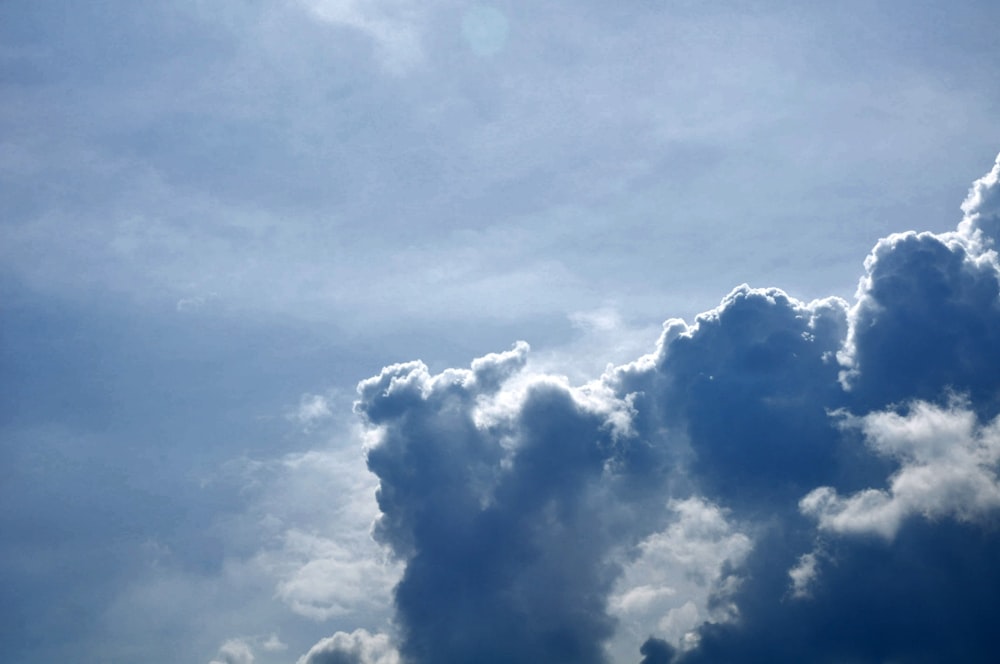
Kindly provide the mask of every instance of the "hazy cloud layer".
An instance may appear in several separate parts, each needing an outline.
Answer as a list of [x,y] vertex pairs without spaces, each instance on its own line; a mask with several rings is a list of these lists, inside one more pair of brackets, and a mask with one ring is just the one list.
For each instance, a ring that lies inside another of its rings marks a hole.
[[986,661],[992,639],[992,598],[1000,589],[997,571],[1000,443],[1000,304],[997,256],[992,247],[1000,165],[975,184],[964,206],[965,217],[955,232],[897,234],[880,241],[867,260],[854,304],[833,297],[804,303],[777,289],[738,288],[692,324],[668,320],[655,351],[579,387],[531,368],[526,344],[475,360],[470,368],[431,373],[421,361],[394,365],[360,384],[356,409],[369,429],[368,467],[379,479],[376,536],[406,566],[395,593],[399,654],[404,662],[621,661],[624,636],[641,662],[860,661]]

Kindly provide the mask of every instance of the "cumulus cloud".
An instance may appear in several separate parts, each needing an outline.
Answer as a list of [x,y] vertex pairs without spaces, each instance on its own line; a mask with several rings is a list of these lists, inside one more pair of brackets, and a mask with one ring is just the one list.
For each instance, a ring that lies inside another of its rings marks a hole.
[[612,643],[612,654],[619,659],[634,654],[635,646],[646,635],[655,633],[677,643],[706,620],[724,621],[731,617],[722,599],[725,589],[738,585],[738,578],[732,577],[732,570],[740,564],[752,548],[752,539],[729,521],[724,510],[697,497],[670,502],[671,519],[667,527],[649,536],[639,543],[635,558],[625,565],[611,598],[611,611],[619,620],[619,629]]
[[390,645],[388,636],[384,634],[372,634],[362,628],[350,633],[340,632],[322,640],[314,646],[303,656],[298,659],[297,664],[398,664],[400,660],[397,651]]
[[1000,154],[997,160],[990,172],[975,182],[962,206],[965,217],[959,225],[959,231],[970,238],[978,239],[992,249],[1000,239]]
[[378,480],[376,535],[404,569],[394,592],[399,656],[405,662],[616,661],[668,662],[787,661],[987,661],[991,646],[1000,549],[994,518],[1000,507],[1000,373],[1000,270],[993,250],[999,167],[976,183],[963,207],[965,216],[956,231],[938,234],[906,232],[880,240],[869,257],[853,303],[835,297],[803,302],[779,289],[740,286],[695,321],[667,320],[654,351],[577,387],[562,377],[532,372],[526,343],[473,361],[470,367],[432,373],[422,361],[393,365],[360,384],[355,408],[368,430],[367,464]]
[[215,658],[209,664],[253,664],[254,660],[254,656],[250,645],[241,639],[232,639],[227,641],[221,646]]
[[470,369],[431,375],[422,363],[395,365],[359,386],[358,411],[380,436],[368,452],[368,466],[379,478],[378,502],[382,512],[375,535],[405,561],[406,569],[394,596],[402,628],[401,654],[413,661],[603,661],[603,642],[614,632],[614,622],[607,612],[607,597],[618,568],[610,555],[643,517],[637,498],[623,495],[630,476],[644,474],[648,468],[631,463],[636,439],[616,425],[616,417],[629,406],[606,391],[570,387],[561,381],[539,376],[519,391],[508,417],[477,422],[476,407],[502,387],[496,379],[522,364],[527,347],[519,344],[512,351],[477,360]]
[[963,404],[942,407],[917,401],[908,413],[876,412],[860,418],[849,418],[845,425],[860,428],[874,453],[895,458],[902,466],[891,476],[888,489],[866,489],[844,497],[831,487],[816,488],[800,501],[801,512],[817,519],[821,529],[841,533],[871,533],[890,539],[895,536],[904,520],[914,515],[932,518],[951,517],[967,521],[985,518],[1000,507],[1000,483],[996,470],[1000,461],[1000,418],[983,427],[977,423],[975,414]]

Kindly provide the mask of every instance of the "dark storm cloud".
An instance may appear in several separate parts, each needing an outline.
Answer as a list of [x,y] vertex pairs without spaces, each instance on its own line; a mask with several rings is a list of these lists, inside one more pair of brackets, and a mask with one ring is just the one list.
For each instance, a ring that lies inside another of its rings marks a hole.
[[[607,643],[617,629],[608,602],[616,581],[639,554],[639,543],[668,526],[671,501],[693,497],[719,507],[752,532],[752,551],[721,563],[701,625],[683,641],[654,634],[641,645],[642,662],[882,662],[989,661],[1000,586],[996,516],[1000,507],[1000,419],[1000,272],[993,246],[998,234],[999,166],[972,187],[958,231],[940,234],[904,232],[881,240],[870,255],[853,305],[837,298],[802,303],[780,290],[740,287],[692,324],[669,320],[654,352],[577,389],[558,379],[525,373],[527,345],[434,375],[421,362],[393,365],[360,385],[357,410],[376,436],[368,451],[368,466],[379,477],[377,537],[407,566],[394,594],[403,662],[608,662]],[[630,596],[634,603],[670,594],[651,585]]]
[[[739,622],[702,626],[699,647],[679,657],[679,662],[885,662],[994,661],[993,632],[1000,578],[995,562],[1000,551],[1000,535],[996,528],[1000,496],[997,411],[1000,385],[1000,305],[996,254],[991,250],[996,231],[997,167],[976,183],[963,208],[965,217],[956,233],[899,233],[879,242],[867,260],[842,351],[844,394],[825,407],[847,406],[829,418],[840,430],[841,459],[856,458],[799,500],[800,515],[811,518],[811,528],[789,515],[758,540],[744,568],[744,583],[734,599],[741,611]],[[804,537],[813,537],[812,545],[803,547]]]
[[846,303],[834,298],[805,304],[776,289],[752,289],[744,285],[731,292],[716,310],[700,315],[691,327],[677,321],[668,322],[655,354],[616,371],[613,381],[618,392],[632,395],[636,425],[646,440],[655,440],[665,430],[683,428],[693,450],[689,468],[703,490],[726,502],[738,503],[743,508],[760,507],[773,508],[775,501],[783,501],[831,474],[836,441],[825,409],[839,398],[837,352],[846,328]]
[[676,654],[675,648],[664,640],[650,637],[640,648],[640,654],[644,657],[639,664],[669,664],[673,661]]
[[604,661],[602,643],[613,634],[614,622],[607,613],[607,597],[619,570],[610,554],[627,544],[641,517],[634,504],[621,497],[618,487],[639,471],[627,462],[636,440],[624,427],[627,405],[605,390],[574,390],[560,382],[544,378],[527,381],[510,403],[494,401],[500,378],[522,363],[528,347],[520,343],[513,351],[477,360],[469,371],[450,370],[432,377],[420,362],[393,366],[360,386],[359,411],[371,426],[380,428],[380,441],[368,451],[368,466],[381,479],[377,499],[382,512],[375,534],[407,562],[405,573],[394,593],[403,635],[400,652],[410,662]]

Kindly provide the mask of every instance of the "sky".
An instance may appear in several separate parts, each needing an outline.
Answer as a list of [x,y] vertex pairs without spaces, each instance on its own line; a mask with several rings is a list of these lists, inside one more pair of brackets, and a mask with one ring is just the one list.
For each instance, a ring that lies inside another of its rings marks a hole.
[[4,1],[0,8],[0,660],[20,663],[399,664],[548,661],[587,664],[738,662],[991,662],[1000,583],[1000,372],[1000,124],[1000,6],[990,0],[806,3],[778,0],[480,3],[446,0]]

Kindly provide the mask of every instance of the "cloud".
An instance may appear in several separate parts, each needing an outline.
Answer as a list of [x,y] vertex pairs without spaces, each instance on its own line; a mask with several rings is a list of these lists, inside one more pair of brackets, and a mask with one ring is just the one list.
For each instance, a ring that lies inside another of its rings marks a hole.
[[[740,621],[701,626],[698,646],[682,654],[678,661],[690,662],[769,659],[783,661],[940,661],[957,658],[975,662],[991,660],[988,597],[1000,586],[991,559],[1000,548],[996,527],[998,502],[996,422],[1000,377],[987,367],[997,366],[998,272],[995,254],[976,227],[997,188],[994,173],[978,181],[963,208],[966,215],[956,232],[895,234],[879,242],[865,263],[866,272],[848,316],[848,330],[839,353],[844,393],[822,401],[835,428],[833,456],[812,459],[827,466],[831,480],[802,493],[797,503],[800,515],[787,511],[759,537],[742,571],[745,582],[731,599],[740,609]],[[947,617],[930,607],[949,607]]]
[[997,255],[993,248],[1000,191],[1000,165],[995,165],[989,174],[977,180],[962,206],[965,214],[956,231],[937,234],[910,232],[893,234],[879,241],[865,263],[866,273],[859,283],[856,302],[850,313],[850,331],[839,358],[847,368],[841,379],[860,405],[875,408],[914,398],[933,401],[941,398],[944,387],[971,396],[975,408],[996,408],[995,377],[982,367],[996,366],[1000,359],[1000,285]]
[[288,646],[283,642],[280,639],[277,634],[272,634],[260,645],[265,651],[276,652],[287,650]]
[[303,394],[300,399],[298,408],[288,417],[301,425],[305,431],[311,430],[314,426],[323,421],[329,419],[333,416],[333,412],[330,407],[329,399],[323,395],[317,394]]
[[[656,633],[675,643],[681,642],[688,633],[707,620],[723,621],[729,618],[726,605],[720,601],[725,589],[739,583],[731,571],[745,559],[752,547],[752,539],[728,519],[724,510],[699,498],[672,501],[669,506],[670,520],[666,528],[650,535],[638,544],[635,558],[625,564],[611,597],[611,612],[619,619],[619,628],[611,645],[612,654],[620,659],[634,655],[635,646],[645,635]],[[714,594],[714,607],[710,609],[709,600]]]
[[384,634],[372,634],[362,628],[350,633],[340,632],[322,640],[310,649],[307,654],[299,658],[298,664],[398,664],[400,660],[397,652],[390,646],[388,636]]
[[215,659],[209,664],[253,664],[254,660],[254,656],[249,644],[240,639],[233,639],[227,641],[221,646]]
[[258,576],[273,581],[272,594],[295,614],[317,621],[352,619],[370,618],[382,613],[400,573],[398,567],[388,560],[382,548],[371,539],[368,528],[377,511],[373,496],[375,488],[371,476],[366,473],[358,451],[364,438],[358,431],[336,431],[336,445],[326,449],[290,454],[268,462],[243,461],[238,468],[250,505],[241,528],[248,531],[242,535],[260,538],[248,562]]
[[640,664],[670,664],[674,659],[676,652],[675,648],[664,640],[650,637],[640,648],[640,653],[643,657]]
[[522,364],[526,346],[518,344],[513,351],[480,359],[469,370],[449,370],[433,376],[422,363],[395,364],[359,386],[358,411],[380,436],[368,452],[368,466],[380,479],[377,497],[382,512],[374,533],[407,564],[394,596],[403,634],[400,648],[404,657],[416,661],[603,661],[602,643],[613,631],[613,621],[606,611],[607,596],[618,567],[607,557],[631,522],[641,518],[615,489],[646,469],[631,466],[628,457],[633,440],[616,425],[616,418],[628,405],[599,390],[568,387],[564,382],[541,376],[530,380],[506,419],[477,424],[476,407],[495,396],[501,385],[495,380]]
[[990,172],[975,182],[962,206],[965,217],[959,225],[959,231],[969,237],[974,237],[989,247],[994,248],[1000,239],[1000,154]]
[[310,12],[322,21],[356,30],[366,35],[376,44],[384,66],[392,72],[401,73],[422,61],[424,56],[420,38],[418,6],[405,0],[301,0]]
[[336,540],[290,528],[282,535],[282,548],[262,555],[261,561],[280,576],[275,595],[286,603],[293,612],[317,620],[326,620],[332,617],[344,615],[379,602],[389,595],[388,591],[395,580],[395,570],[373,555],[377,550],[362,550],[365,555],[360,555],[357,549]]
[[802,555],[794,567],[788,573],[792,584],[791,588],[792,596],[796,598],[804,598],[809,596],[809,590],[818,573],[817,565],[819,561],[816,553],[808,553]]
[[[980,661],[992,641],[990,599],[1000,588],[993,561],[1000,548],[993,520],[1000,507],[1000,374],[1000,271],[988,232],[998,186],[997,169],[976,183],[964,206],[965,217],[955,232],[894,234],[878,242],[867,261],[854,304],[835,297],[803,302],[776,288],[739,287],[692,323],[669,319],[653,352],[577,387],[562,377],[532,372],[526,343],[473,361],[470,368],[431,372],[423,362],[396,364],[360,384],[355,408],[368,430],[367,465],[378,479],[379,516],[373,532],[404,567],[394,595],[400,657],[415,664],[444,661],[622,661],[625,637],[647,662],[792,661]],[[940,619],[952,630],[933,630]],[[944,620],[935,606],[949,607]]]
[[698,486],[726,506],[746,510],[772,508],[836,470],[837,439],[825,411],[843,397],[835,379],[840,368],[835,358],[847,326],[847,303],[834,297],[804,304],[778,289],[756,289],[743,285],[732,291],[716,309],[698,316],[692,326],[674,319],[666,323],[655,353],[613,371],[610,378],[618,393],[632,396],[636,425],[653,444],[678,448],[682,433],[687,451],[673,449],[688,479],[696,475]]
[[802,512],[817,519],[820,529],[843,534],[876,534],[889,539],[895,536],[905,519],[917,515],[932,519],[950,517],[965,521],[981,520],[1000,508],[1000,482],[996,471],[1000,458],[1000,418],[983,427],[977,423],[975,414],[959,403],[945,408],[917,401],[906,415],[890,412],[875,412],[860,418],[849,418],[844,425],[861,429],[874,453],[896,459],[901,467],[890,476],[888,489],[867,489],[842,498],[833,487],[821,487],[812,491],[799,502]]

